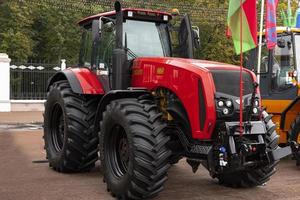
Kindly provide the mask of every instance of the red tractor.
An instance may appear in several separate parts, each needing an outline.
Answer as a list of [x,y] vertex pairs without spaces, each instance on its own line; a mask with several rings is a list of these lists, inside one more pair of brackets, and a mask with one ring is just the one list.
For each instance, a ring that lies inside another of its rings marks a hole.
[[[198,31],[193,30],[188,16],[184,15],[178,28],[171,24],[172,15],[164,12],[140,9],[122,9],[120,3],[116,2],[114,11],[91,16],[80,21],[79,25],[83,28],[82,42],[80,54],[80,68],[69,68],[56,74],[49,80],[48,93],[44,116],[44,141],[50,167],[59,172],[75,172],[88,171],[94,167],[99,153],[102,171],[108,189],[117,199],[142,199],[154,197],[163,189],[163,185],[167,179],[167,170],[184,156],[195,172],[200,164],[207,168],[213,178],[217,178],[221,184],[234,187],[254,187],[267,182],[273,173],[280,158],[290,154],[290,147],[278,148],[278,136],[270,115],[261,109],[261,101],[255,75],[247,69],[243,69],[243,102],[239,102],[239,67],[220,63],[192,59],[194,47],[199,45]],[[239,103],[243,104],[244,126],[239,125]],[[173,41],[174,35],[179,39],[177,43]]]

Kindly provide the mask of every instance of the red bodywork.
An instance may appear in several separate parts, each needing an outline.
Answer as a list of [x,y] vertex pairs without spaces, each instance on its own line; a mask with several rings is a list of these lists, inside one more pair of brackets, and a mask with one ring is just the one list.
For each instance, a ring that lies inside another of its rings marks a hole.
[[[208,69],[212,69],[239,70],[239,67],[220,63],[190,59],[172,58],[139,58],[134,61],[134,64],[132,70],[132,87],[145,87],[149,90],[152,91],[158,88],[165,88],[175,93],[182,103],[187,113],[192,131],[192,136],[194,139],[207,140],[211,139],[212,133],[213,133],[216,121],[216,113],[214,95],[216,91],[212,75]],[[205,105],[199,105],[198,80],[200,80],[203,86],[203,93],[205,101]],[[201,131],[200,124],[199,113],[203,107],[201,106],[205,106],[206,112],[206,116],[204,128]],[[256,81],[255,74],[245,68],[244,70],[250,73],[254,81]]]
[[[214,95],[216,90],[214,84],[213,78],[210,69],[239,70],[239,67],[215,62],[196,60],[191,59],[173,58],[162,57],[160,58],[138,58],[134,61],[132,69],[132,83],[131,87],[146,88],[150,91],[153,91],[159,88],[164,88],[174,92],[181,101],[188,115],[189,120],[192,132],[193,139],[210,140],[216,123],[216,113]],[[105,92],[95,73],[86,68],[74,68],[67,70],[72,70],[75,74],[80,83],[84,94],[104,94]],[[199,105],[198,81],[200,80],[203,87],[202,89],[205,101],[205,105]],[[200,118],[199,113],[203,107],[205,106],[206,112],[206,117],[203,129],[200,128]],[[251,74],[254,81],[256,81],[256,77],[254,73],[244,68],[243,70]],[[260,93],[258,89],[256,93]]]
[[79,82],[82,89],[83,94],[104,94],[105,92],[102,86],[102,85],[95,74],[90,69],[86,68],[69,68],[66,70],[69,70],[73,72]]
[[[174,92],[181,101],[188,115],[193,139],[210,140],[216,124],[216,117],[215,100],[214,95],[216,90],[214,84],[213,78],[210,69],[239,70],[239,67],[220,63],[190,59],[174,58],[160,57],[162,58],[152,58],[139,58],[135,59],[132,68],[132,80],[131,87],[146,88],[150,91],[153,91],[159,88],[164,88]],[[85,68],[80,68],[78,69],[71,69],[75,74],[81,85],[83,94],[104,94],[105,92],[95,73]],[[171,14],[152,10],[126,8],[122,10],[125,13],[129,11],[146,13],[146,15],[158,16],[167,15],[169,20],[172,18]],[[116,12],[112,11],[88,17],[78,22],[82,26],[94,19],[98,19],[101,17],[108,17],[115,16]],[[200,117],[199,112],[205,107],[206,114],[204,126],[200,127]],[[205,105],[200,105],[199,90],[199,84],[202,88]],[[246,69],[243,69],[251,74],[253,81],[256,81],[255,74]]]

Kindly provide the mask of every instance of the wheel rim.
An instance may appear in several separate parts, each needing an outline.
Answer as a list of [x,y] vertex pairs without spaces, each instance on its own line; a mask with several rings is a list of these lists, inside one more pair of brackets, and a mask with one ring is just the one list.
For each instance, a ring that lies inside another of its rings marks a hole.
[[112,171],[114,176],[118,178],[120,178],[124,176],[127,172],[129,161],[129,145],[126,133],[124,129],[124,128],[119,125],[116,125],[112,130],[110,134],[110,138],[108,143],[107,144],[108,150],[107,154],[109,163],[111,164],[110,168]]
[[52,112],[51,121],[51,128],[50,126],[51,134],[51,140],[53,147],[56,152],[60,152],[62,150],[64,142],[64,118],[62,109],[60,105],[59,104],[55,104],[55,105]]

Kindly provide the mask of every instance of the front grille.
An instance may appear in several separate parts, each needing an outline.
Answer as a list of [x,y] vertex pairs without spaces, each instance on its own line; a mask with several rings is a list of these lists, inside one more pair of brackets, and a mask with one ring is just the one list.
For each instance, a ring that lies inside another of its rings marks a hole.
[[[211,70],[213,77],[215,85],[216,91],[219,92],[234,96],[240,96],[240,71],[236,70]],[[253,80],[250,74],[250,73],[243,71],[242,75],[243,77],[243,95],[251,94],[253,91]]]

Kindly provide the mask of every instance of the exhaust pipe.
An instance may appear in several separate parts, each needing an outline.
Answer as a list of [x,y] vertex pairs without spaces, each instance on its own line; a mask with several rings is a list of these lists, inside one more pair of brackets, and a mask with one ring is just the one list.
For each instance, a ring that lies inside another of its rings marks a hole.
[[113,49],[112,62],[112,89],[115,90],[123,90],[127,89],[130,85],[130,80],[129,65],[127,61],[127,55],[126,51],[123,46],[123,13],[121,3],[117,0],[114,5],[116,13],[116,46],[114,50]]

